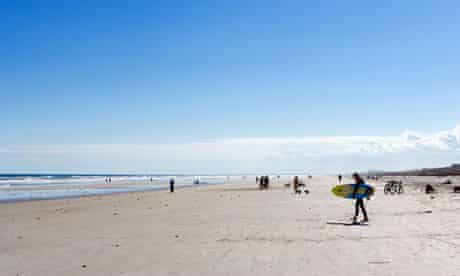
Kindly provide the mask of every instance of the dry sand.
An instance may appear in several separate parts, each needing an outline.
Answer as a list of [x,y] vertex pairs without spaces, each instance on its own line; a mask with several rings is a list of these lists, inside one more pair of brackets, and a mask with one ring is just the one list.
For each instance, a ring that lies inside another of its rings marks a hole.
[[460,221],[457,217],[460,211],[460,196],[446,192],[437,195],[432,199],[418,190],[407,187],[404,195],[384,197],[382,189],[378,190],[376,198],[367,203],[371,221],[370,226],[349,226],[327,225],[327,220],[345,220],[351,217],[353,210],[352,201],[333,197],[329,191],[336,181],[331,177],[314,177],[308,185],[311,194],[299,196],[279,183],[267,191],[256,191],[255,181],[181,189],[173,194],[163,191],[136,193],[84,198],[0,204],[0,275],[7,275],[256,275],[460,275]]

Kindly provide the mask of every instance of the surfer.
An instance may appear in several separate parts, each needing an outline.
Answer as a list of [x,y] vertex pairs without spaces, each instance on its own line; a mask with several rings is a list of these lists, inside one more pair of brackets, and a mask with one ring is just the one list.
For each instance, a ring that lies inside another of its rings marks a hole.
[[[357,198],[355,204],[355,215],[353,218],[353,223],[358,223],[357,221],[359,214],[359,209],[361,209],[364,217],[364,220],[361,222],[368,222],[368,218],[366,210],[364,204],[364,199],[362,198]],[[352,176],[355,182],[355,188],[353,192],[353,197],[355,197],[358,190],[359,185],[364,185],[365,183],[361,176],[357,173],[353,173],[353,175]]]

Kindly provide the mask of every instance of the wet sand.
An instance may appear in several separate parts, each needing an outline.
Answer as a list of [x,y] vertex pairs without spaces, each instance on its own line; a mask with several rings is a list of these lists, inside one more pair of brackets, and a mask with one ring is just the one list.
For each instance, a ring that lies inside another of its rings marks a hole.
[[420,187],[407,187],[404,195],[385,196],[379,183],[376,198],[367,204],[371,221],[369,226],[346,226],[325,224],[330,220],[349,220],[353,211],[352,201],[334,197],[329,191],[337,181],[331,177],[315,177],[308,183],[309,195],[294,195],[292,190],[282,187],[285,181],[274,184],[269,191],[258,191],[253,180],[238,180],[230,184],[179,189],[175,194],[162,191],[122,194],[81,198],[0,204],[0,267],[1,275],[384,275],[460,275],[460,221],[457,217],[460,211],[460,196],[444,191],[431,197],[420,192]]

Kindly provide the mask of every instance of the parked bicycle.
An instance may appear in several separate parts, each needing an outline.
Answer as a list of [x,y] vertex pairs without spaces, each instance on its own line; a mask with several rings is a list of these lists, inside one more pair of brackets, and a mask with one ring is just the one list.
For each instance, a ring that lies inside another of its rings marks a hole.
[[404,193],[404,189],[402,181],[398,181],[392,180],[391,181],[387,181],[387,182],[384,187],[384,194],[400,194]]

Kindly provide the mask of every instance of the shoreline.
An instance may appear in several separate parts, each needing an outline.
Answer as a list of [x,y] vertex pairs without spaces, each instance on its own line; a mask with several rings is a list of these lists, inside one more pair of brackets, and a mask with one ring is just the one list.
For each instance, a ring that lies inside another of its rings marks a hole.
[[[0,199],[0,205],[5,204],[10,204],[18,202],[48,201],[54,200],[67,199],[75,199],[89,197],[100,197],[113,195],[126,194],[149,192],[155,192],[160,191],[169,190],[169,187],[160,186],[158,187],[144,187],[138,186],[134,188],[107,188],[103,189],[93,188],[89,188],[79,189],[79,191],[89,190],[93,190],[93,193],[89,194],[80,193],[75,195],[67,195],[51,196],[40,198],[30,198],[8,199],[4,200]],[[175,186],[175,190],[180,190],[190,188],[197,188],[200,186],[206,186],[223,185],[227,183],[204,183],[202,184],[181,184]],[[70,189],[42,189],[36,190],[32,188],[30,189],[19,189],[7,190],[7,192],[14,191],[28,191],[32,192],[43,191],[61,191],[67,192],[72,191],[75,189],[68,190]],[[101,193],[94,193],[95,190],[96,190]]]

